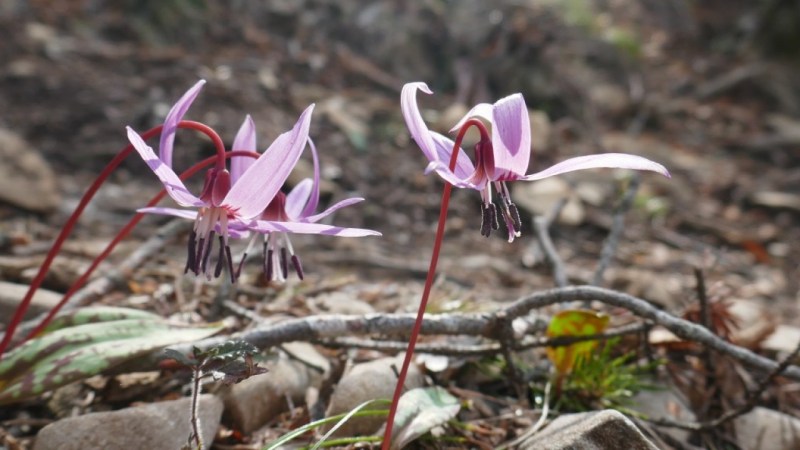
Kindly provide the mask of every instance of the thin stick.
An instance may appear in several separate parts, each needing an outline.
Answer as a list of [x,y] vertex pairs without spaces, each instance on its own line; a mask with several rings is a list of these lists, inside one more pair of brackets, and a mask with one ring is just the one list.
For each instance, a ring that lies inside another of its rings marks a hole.
[[542,248],[551,267],[557,287],[566,287],[568,283],[566,272],[563,262],[554,246],[549,233],[549,220],[545,217],[535,217],[533,221],[535,233]]
[[202,450],[204,446],[202,435],[202,431],[199,414],[198,415],[200,390],[201,389],[200,382],[202,375],[200,367],[198,365],[193,371],[192,399],[191,406],[191,418],[190,420],[197,450]]
[[619,239],[622,233],[624,226],[624,216],[631,207],[640,186],[640,178],[638,174],[634,173],[631,177],[628,187],[614,215],[612,227],[607,238],[604,243],[599,262],[593,278],[592,284],[596,286],[602,286],[604,272],[610,265],[619,243]]

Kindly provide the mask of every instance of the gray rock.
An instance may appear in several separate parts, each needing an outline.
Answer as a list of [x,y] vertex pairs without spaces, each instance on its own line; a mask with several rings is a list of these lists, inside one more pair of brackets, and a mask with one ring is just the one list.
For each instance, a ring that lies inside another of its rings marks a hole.
[[[60,420],[45,427],[38,433],[33,450],[89,450],[93,449],[112,450],[144,449],[153,450],[174,450],[179,449],[186,444],[191,432],[190,417],[190,398],[184,398],[179,400],[156,403],[109,412],[98,412]],[[205,394],[200,397],[199,413],[205,449],[210,447],[218,427],[223,409],[222,400],[212,395]]]
[[568,200],[557,219],[558,223],[569,225],[577,225],[583,223],[585,216],[585,211],[582,203],[567,181],[557,178],[549,178],[532,183],[515,183],[512,187],[512,197],[518,207],[533,214],[542,215],[547,215],[551,213],[555,205],[565,198]]
[[734,419],[737,441],[740,448],[745,449],[772,450],[795,449],[800,448],[800,419],[768,408],[756,407],[751,412]]
[[[28,286],[26,285],[0,281],[0,323],[7,325],[11,319],[17,307],[28,290]],[[26,319],[32,318],[49,311],[58,304],[63,295],[58,293],[39,288],[34,296],[24,317]]]
[[659,450],[656,446],[642,434],[632,421],[616,410],[604,410],[601,411],[562,415],[555,419],[543,430],[520,444],[519,448],[524,449],[569,450],[577,449],[586,450]]
[[[396,357],[389,357],[355,365],[348,373],[343,376],[333,393],[327,413],[327,417],[348,412],[365,401],[376,399],[391,399],[397,382],[397,374],[402,366],[403,354]],[[334,433],[338,436],[352,436],[373,434],[385,423],[385,417],[359,417],[352,418]],[[417,366],[412,364],[409,369],[405,384],[406,390],[424,386],[424,377]],[[385,405],[378,405],[367,409],[382,409]]]
[[[283,356],[279,359],[266,364],[267,373],[255,376],[233,386],[223,395],[225,406],[225,420],[244,433],[249,433],[259,428],[288,409],[287,397],[296,403],[303,400],[309,388],[320,386],[323,379],[330,370],[330,363],[308,343],[295,342],[283,346],[295,356],[310,364]],[[309,364],[322,369],[322,372],[311,368]]]
[[0,158],[4,162],[0,167],[0,201],[25,209],[36,212],[50,212],[54,210],[60,201],[55,176],[47,161],[20,136],[13,132],[5,129],[0,129]]
[[[670,390],[658,390],[656,391],[642,391],[636,394],[631,400],[631,409],[644,414],[649,418],[669,418],[675,420],[686,422],[693,422],[697,419],[694,414],[678,396]],[[687,430],[671,427],[662,427],[661,431],[668,434],[675,439],[681,442],[687,442],[690,434]]]

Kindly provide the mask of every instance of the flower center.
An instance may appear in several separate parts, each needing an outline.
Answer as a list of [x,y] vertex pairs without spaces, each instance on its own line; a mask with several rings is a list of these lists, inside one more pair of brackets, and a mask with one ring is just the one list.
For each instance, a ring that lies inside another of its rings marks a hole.
[[219,250],[216,265],[213,271],[213,277],[220,277],[225,262],[231,277],[231,281],[235,282],[238,274],[233,269],[232,257],[229,242],[229,234],[228,223],[233,214],[221,205],[230,188],[230,173],[224,169],[213,168],[207,172],[203,189],[200,198],[210,205],[199,209],[189,240],[187,251],[187,261],[184,274],[190,270],[196,275],[203,273],[210,279],[211,275],[211,268],[208,264],[215,236],[219,233]]

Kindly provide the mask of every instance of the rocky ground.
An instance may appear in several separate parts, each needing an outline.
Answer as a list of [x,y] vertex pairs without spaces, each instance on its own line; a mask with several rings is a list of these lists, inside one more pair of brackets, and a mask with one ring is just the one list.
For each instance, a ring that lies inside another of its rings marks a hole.
[[[445,133],[471,105],[521,91],[531,111],[533,139],[532,171],[570,157],[604,151],[632,152],[668,166],[673,178],[606,171],[583,172],[535,183],[516,183],[511,191],[523,214],[523,237],[509,245],[500,233],[486,240],[479,233],[479,198],[474,192],[458,191],[453,195],[441,261],[429,313],[491,312],[558,282],[532,224],[562,206],[548,230],[569,284],[596,284],[641,298],[664,311],[699,322],[699,296],[712,306],[715,333],[769,358],[781,359],[800,341],[800,85],[796,79],[797,49],[790,45],[800,19],[787,2],[590,2],[337,2],[318,0],[221,5],[191,0],[104,3],[74,0],[65,2],[9,1],[0,6],[0,155],[0,323],[6,323],[56,235],[97,172],[126,144],[124,126],[143,130],[160,123],[172,103],[200,77],[209,82],[187,117],[213,126],[229,143],[246,113],[255,119],[261,143],[288,129],[308,103],[317,103],[311,133],[320,151],[326,204],[357,194],[367,201],[336,213],[335,224],[376,229],[382,238],[299,237],[293,240],[308,277],[281,285],[264,282],[258,263],[248,264],[238,286],[183,277],[185,229],[169,235],[161,249],[89,302],[140,309],[193,324],[225,320],[226,334],[313,315],[415,312],[432,247],[442,182],[422,173],[427,163],[409,136],[399,112],[399,90],[405,81],[426,81],[437,94],[421,102],[428,121]],[[189,425],[151,419],[184,409],[188,373],[150,366],[149,370],[106,374],[0,409],[0,448],[111,448],[113,438],[154,448],[175,448],[185,443]],[[221,425],[205,439],[214,448],[255,448],[329,411],[346,411],[358,402],[336,407],[351,382],[362,395],[385,396],[394,379],[392,352],[330,344],[275,351],[267,373],[203,398],[203,422]],[[696,423],[714,419],[744,404],[764,373],[654,328],[646,340],[667,362],[657,371],[658,397],[637,400],[629,409]],[[438,384],[464,402],[457,420],[470,426],[442,428],[440,435],[463,438],[456,447],[493,448],[525,435],[542,414],[488,358],[453,356],[421,362],[411,386]],[[761,448],[792,448],[800,405],[794,381],[778,377],[758,396],[758,407],[746,415],[701,432],[661,428],[607,411],[570,419],[568,407],[550,413],[559,417],[528,441],[531,447],[571,423],[583,430],[626,429],[659,448],[753,448],[768,435]],[[161,188],[144,163],[130,157],[97,194],[48,276],[33,313],[48,311],[137,209]],[[165,221],[147,217],[99,270],[107,274],[153,237]],[[542,352],[531,350],[516,355],[535,397],[541,394],[547,364]],[[214,151],[204,140],[181,133],[174,165],[183,168]],[[484,343],[478,339],[431,337],[427,343],[453,346]],[[601,253],[612,229],[621,231],[606,270]],[[596,304],[611,314],[614,326],[631,322],[631,314]],[[292,178],[294,183],[311,173],[310,158],[304,158]],[[428,448],[448,447],[444,439],[416,444]],[[369,424],[348,433],[373,433]],[[376,391],[366,389],[364,379],[375,381]]]

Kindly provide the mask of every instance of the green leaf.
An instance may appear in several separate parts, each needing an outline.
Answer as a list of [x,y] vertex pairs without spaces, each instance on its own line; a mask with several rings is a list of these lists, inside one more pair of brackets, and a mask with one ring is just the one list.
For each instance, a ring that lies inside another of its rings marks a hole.
[[223,328],[218,325],[191,328],[175,325],[157,318],[113,320],[108,322],[90,323],[60,329],[29,341],[9,353],[0,363],[0,405],[20,401],[78,380],[90,377],[132,359],[166,346],[206,338]]
[[458,399],[440,386],[425,388],[416,388],[405,393],[401,398],[398,404],[392,441],[392,449],[402,449],[409,443],[428,432],[434,428],[443,424],[454,418],[458,414],[460,407]]
[[[558,312],[551,320],[546,333],[549,338],[565,336],[589,336],[602,333],[606,329],[610,319],[608,315],[590,310],[573,309]],[[565,346],[545,348],[547,355],[555,367],[559,377],[561,377],[572,370],[577,360],[591,353],[597,346],[597,341],[584,341]]]
[[160,316],[154,314],[146,311],[128,308],[105,306],[90,306],[66,311],[57,315],[43,331],[41,335],[60,329],[89,323],[106,322],[117,320],[133,319],[156,320],[161,320]]

